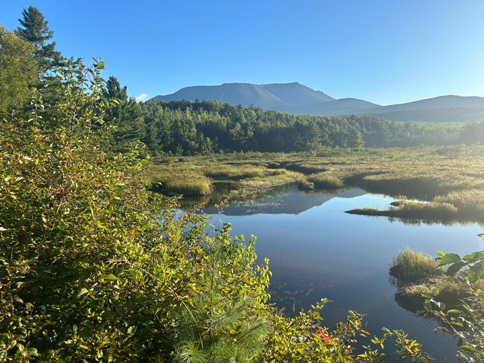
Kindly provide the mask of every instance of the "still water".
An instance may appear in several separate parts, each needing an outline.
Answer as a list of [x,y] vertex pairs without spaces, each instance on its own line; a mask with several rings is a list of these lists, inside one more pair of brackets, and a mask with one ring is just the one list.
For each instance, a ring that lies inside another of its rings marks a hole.
[[484,249],[484,240],[476,235],[484,231],[484,227],[478,224],[455,224],[451,225],[414,223],[407,223],[382,217],[372,217],[347,214],[347,210],[367,207],[386,208],[393,198],[384,195],[370,194],[358,189],[347,190],[336,194],[326,194],[302,192],[291,186],[252,200],[231,204],[220,210],[213,208],[204,208],[204,212],[212,216],[212,221],[217,228],[224,222],[232,223],[233,235],[257,236],[256,250],[260,259],[269,258],[272,273],[271,291],[274,304],[285,309],[287,313],[296,313],[302,308],[306,309],[324,297],[333,301],[322,310],[324,324],[330,327],[345,318],[348,310],[355,310],[366,315],[365,320],[368,330],[378,335],[383,327],[403,330],[424,345],[424,350],[434,356],[437,362],[456,362],[456,341],[449,335],[434,331],[436,324],[403,309],[394,299],[396,289],[390,282],[388,271],[393,256],[406,247],[422,251],[436,257],[438,250],[457,253],[461,255]]

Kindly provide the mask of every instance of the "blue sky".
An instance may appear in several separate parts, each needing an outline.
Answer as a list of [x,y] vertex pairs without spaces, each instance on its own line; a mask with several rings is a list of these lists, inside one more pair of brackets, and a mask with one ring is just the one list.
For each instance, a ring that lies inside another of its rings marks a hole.
[[183,87],[197,85],[214,85],[231,82],[244,82],[256,84],[298,82],[337,98],[353,97],[384,105],[406,102],[443,95],[484,96],[484,1],[478,0],[212,0],[199,1],[167,0],[96,0],[71,1],[67,0],[0,0],[0,23],[11,30],[17,28],[22,9],[31,5],[37,7],[48,20],[59,50],[66,56],[82,57],[88,64],[92,57],[99,57],[106,62],[105,78],[115,75],[131,96],[146,95],[147,99],[160,94],[172,93]]

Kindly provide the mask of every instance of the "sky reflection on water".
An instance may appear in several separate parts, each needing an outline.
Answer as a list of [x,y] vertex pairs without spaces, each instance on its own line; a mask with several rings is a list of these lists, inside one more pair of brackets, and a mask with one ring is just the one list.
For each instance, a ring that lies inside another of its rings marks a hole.
[[[345,214],[346,210],[369,207],[386,208],[393,198],[381,195],[367,194],[360,190],[347,191],[336,195],[326,194],[307,194],[292,187],[281,190],[279,194],[263,197],[255,201],[247,202],[225,208],[220,215],[215,210],[207,207],[205,211],[213,216],[213,222],[218,226],[223,222],[231,222],[234,235],[257,236],[256,250],[260,260],[268,256],[273,274],[271,287],[274,303],[290,312],[306,308],[324,296],[333,301],[322,312],[326,324],[330,326],[345,318],[347,310],[351,309],[367,315],[368,328],[376,335],[383,326],[392,329],[401,328],[424,344],[425,350],[438,358],[438,362],[455,362],[455,343],[449,335],[432,333],[435,324],[403,309],[394,300],[395,289],[389,282],[389,264],[394,254],[407,247],[419,250],[436,257],[438,250],[457,253],[462,255],[484,249],[484,242],[477,234],[484,232],[484,227],[477,224],[456,224],[449,226],[438,224],[407,224],[397,220],[390,221],[387,217],[374,217]],[[299,208],[298,203],[306,207]]]

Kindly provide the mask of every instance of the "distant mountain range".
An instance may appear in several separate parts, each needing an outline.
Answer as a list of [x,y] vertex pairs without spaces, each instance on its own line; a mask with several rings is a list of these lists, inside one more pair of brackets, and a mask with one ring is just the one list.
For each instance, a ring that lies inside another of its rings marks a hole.
[[430,121],[455,122],[484,121],[484,97],[442,96],[408,103],[385,106],[378,105],[364,100],[353,98],[336,99],[324,93],[295,82],[296,83],[268,84],[260,85],[245,83],[227,83],[215,86],[195,86],[183,88],[173,94],[156,96],[154,99],[166,102],[177,100],[197,101],[212,100],[246,107],[253,106],[260,107],[266,110],[273,110],[295,114],[307,114],[331,116],[338,115],[361,114],[371,114],[388,120],[405,121]]

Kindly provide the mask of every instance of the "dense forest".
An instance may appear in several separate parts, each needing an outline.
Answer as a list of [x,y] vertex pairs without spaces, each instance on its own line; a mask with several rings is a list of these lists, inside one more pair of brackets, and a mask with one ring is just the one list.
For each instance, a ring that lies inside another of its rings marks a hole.
[[12,32],[0,26],[0,361],[9,362],[257,362],[380,362],[399,359],[429,360],[419,345],[400,330],[385,330],[381,336],[369,340],[360,314],[348,310],[347,319],[331,328],[322,325],[320,311],[328,301],[324,298],[310,310],[289,318],[268,303],[270,276],[268,260],[256,265],[255,241],[231,236],[229,223],[219,230],[210,231],[207,219],[189,212],[179,214],[177,200],[148,192],[139,173],[145,163],[139,155],[188,154],[239,151],[281,151],[314,150],[323,147],[380,147],[426,143],[458,143],[456,137],[476,136],[472,129],[483,124],[468,124],[458,135],[438,125],[402,124],[357,116],[330,118],[289,115],[210,102],[137,103],[113,76],[105,83],[101,76],[104,64],[96,59],[89,67],[79,60],[66,58],[56,50],[52,32],[41,12],[33,6],[23,11],[20,27]]
[[212,101],[191,102],[187,101],[171,101],[167,103],[153,100],[143,103],[136,103],[133,98],[128,98],[126,88],[121,88],[116,78],[112,76],[107,83],[106,97],[117,100],[117,105],[110,110],[109,122],[115,124],[119,131],[115,143],[121,149],[130,140],[139,139],[145,144],[152,155],[170,154],[187,155],[227,152],[287,152],[316,151],[324,147],[355,148],[409,147],[425,145],[448,145],[462,143],[472,143],[483,141],[483,123],[458,124],[388,121],[369,115],[330,116],[295,115],[273,111],[266,111],[258,107],[244,107]]

